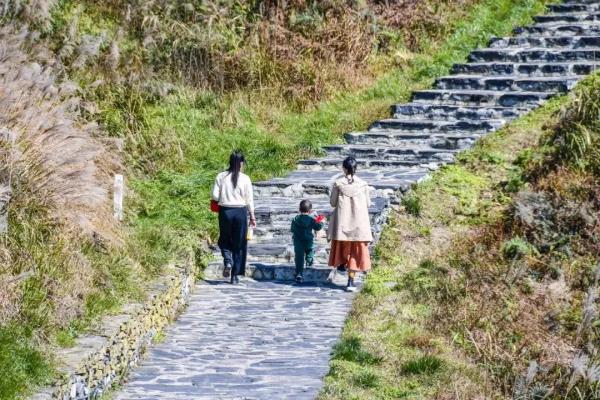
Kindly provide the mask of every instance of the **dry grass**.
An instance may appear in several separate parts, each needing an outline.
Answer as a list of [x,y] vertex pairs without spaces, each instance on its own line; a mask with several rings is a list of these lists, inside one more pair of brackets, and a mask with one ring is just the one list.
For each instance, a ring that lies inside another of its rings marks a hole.
[[69,81],[57,82],[51,67],[45,67],[31,60],[22,47],[32,38],[27,31],[14,32],[11,27],[4,27],[0,33],[0,86],[0,126],[6,137],[3,143],[2,175],[6,183],[27,185],[29,191],[51,206],[57,220],[67,223],[91,236],[95,235],[114,240],[116,231],[111,223],[110,194],[111,173],[118,168],[117,158],[111,154],[96,125],[83,121],[79,116],[80,101],[76,96],[77,87]]
[[50,28],[51,22],[51,12],[58,2],[55,0],[0,0],[0,18],[5,19],[18,19],[28,24],[37,28],[46,30]]
[[[288,2],[268,1],[234,3],[211,1],[200,4],[179,2],[171,0],[152,0],[131,2],[111,1],[100,4],[65,2],[60,12],[62,20],[53,34],[57,41],[62,61],[74,70],[88,61],[88,68],[114,79],[116,73],[130,82],[137,79],[147,80],[151,76],[222,93],[256,89],[262,93],[276,93],[292,105],[305,108],[342,90],[361,88],[373,83],[382,70],[373,59],[386,55],[386,62],[397,58],[397,52],[409,54],[439,40],[452,29],[450,22],[469,11],[467,6],[476,4],[478,0],[421,1],[407,0],[378,2],[332,1],[320,2],[301,0]],[[85,26],[86,13],[109,22],[103,30]],[[103,60],[95,65],[91,60]],[[121,57],[115,58],[117,48]]]

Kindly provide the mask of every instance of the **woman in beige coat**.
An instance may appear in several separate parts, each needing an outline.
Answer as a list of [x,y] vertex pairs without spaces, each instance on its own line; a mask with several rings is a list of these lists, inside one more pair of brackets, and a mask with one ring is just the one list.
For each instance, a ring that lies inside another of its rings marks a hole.
[[328,238],[331,242],[331,249],[328,263],[332,267],[345,267],[348,271],[348,281],[347,290],[352,291],[356,290],[354,283],[354,278],[357,271],[368,271],[371,267],[371,263],[368,246],[373,239],[371,230],[369,212],[370,200],[368,183],[355,176],[358,162],[352,157],[347,157],[343,163],[344,177],[336,181],[332,188],[330,196],[330,204],[334,209],[329,223]]

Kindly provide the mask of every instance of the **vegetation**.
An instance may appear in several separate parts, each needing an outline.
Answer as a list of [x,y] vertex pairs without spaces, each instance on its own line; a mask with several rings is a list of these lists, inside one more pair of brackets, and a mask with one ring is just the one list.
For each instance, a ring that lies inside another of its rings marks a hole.
[[[16,361],[2,364],[1,398],[17,397],[45,381],[51,373],[51,346],[69,346],[101,316],[115,311],[125,302],[143,297],[144,283],[160,274],[164,266],[193,250],[199,266],[203,262],[202,242],[214,240],[216,223],[207,208],[208,187],[233,147],[243,149],[250,160],[249,171],[254,180],[281,174],[293,167],[298,159],[318,154],[322,145],[341,141],[344,132],[363,128],[386,113],[390,103],[406,100],[412,90],[425,87],[492,35],[504,35],[542,10],[545,0],[345,1],[243,2],[117,1],[7,1],[2,14],[2,41],[11,57],[1,60],[1,66],[12,72],[4,79],[13,85],[2,100],[7,109],[0,128],[14,131],[15,142],[3,140],[1,186],[10,183],[9,232],[0,242],[0,293],[1,359]],[[388,383],[378,370],[389,360],[363,354],[352,360],[354,349],[363,347],[349,343],[346,352],[341,348],[339,372],[356,365],[369,364],[353,371],[353,382],[363,390],[373,390]],[[458,168],[447,184],[462,196],[455,207],[474,220],[481,202],[477,193],[487,184],[474,173],[465,178]],[[129,187],[126,222],[122,225],[110,222],[111,177],[114,172],[125,172]],[[415,353],[411,359],[426,369],[410,378],[419,382],[452,369]],[[426,213],[427,203],[414,198],[414,214]],[[17,95],[32,85],[35,90],[28,104]],[[404,389],[387,388],[386,397],[401,396]],[[432,235],[436,232],[423,225],[419,234]]]
[[[419,185],[404,207],[411,208],[416,200],[421,204],[420,213],[398,211],[378,248],[378,261],[354,307],[343,338],[362,338],[360,351],[380,361],[374,364],[346,355],[335,354],[321,399],[463,398],[564,399],[597,399],[600,388],[599,369],[600,320],[596,305],[600,274],[598,251],[600,203],[598,199],[597,146],[598,93],[600,77],[596,75],[583,81],[572,95],[554,100],[538,110],[480,141],[476,147],[462,155],[458,163],[436,172],[430,180]],[[376,384],[366,387],[355,384],[351,374],[366,367],[377,379]]]

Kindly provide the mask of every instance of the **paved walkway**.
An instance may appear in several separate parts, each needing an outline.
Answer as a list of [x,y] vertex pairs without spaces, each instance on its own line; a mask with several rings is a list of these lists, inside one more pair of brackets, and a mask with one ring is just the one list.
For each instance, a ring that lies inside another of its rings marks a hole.
[[327,373],[331,349],[339,336],[352,300],[352,294],[330,285],[309,285],[297,286],[272,282],[257,282],[246,280],[236,287],[219,281],[199,284],[185,314],[166,333],[166,341],[153,347],[141,367],[137,369],[116,399],[216,400],[221,399],[267,400],[288,399],[314,399],[321,388],[321,379]]

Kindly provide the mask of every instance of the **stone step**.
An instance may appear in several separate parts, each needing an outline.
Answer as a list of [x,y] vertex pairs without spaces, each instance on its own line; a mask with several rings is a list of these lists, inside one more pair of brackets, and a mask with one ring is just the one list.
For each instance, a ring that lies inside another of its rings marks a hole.
[[551,13],[543,15],[534,16],[533,19],[536,23],[559,23],[557,22],[566,23],[578,22],[591,21],[596,21],[600,20],[600,13],[596,12],[569,12],[567,13]]
[[[255,262],[250,262],[246,267],[246,276],[258,281],[266,281],[291,282],[295,280],[295,266],[291,263],[279,264],[281,263]],[[332,269],[323,264],[319,264],[312,267],[305,268],[304,275],[304,282],[309,283],[324,283],[328,281]],[[217,260],[210,263],[203,272],[205,279],[222,279],[223,267],[221,260]]]
[[454,74],[470,75],[506,76],[519,75],[523,76],[556,77],[569,77],[574,76],[587,75],[600,68],[600,63],[589,62],[585,63],[520,63],[504,63],[487,62],[483,63],[477,63],[455,64],[450,71]]
[[[332,156],[338,156],[341,158],[351,156],[362,159],[393,160],[403,160],[427,162],[434,161],[444,161],[451,162],[454,158],[454,154],[458,149],[441,149],[426,145],[414,145],[409,148],[403,148],[392,145],[388,146],[379,144],[383,142],[374,140],[375,144],[354,144],[327,146],[324,149]],[[460,136],[466,140],[475,140],[474,136]],[[366,133],[357,136],[369,137],[374,134]]]
[[[382,160],[381,155],[377,150],[382,146],[400,151],[408,152],[414,149],[428,149],[428,151],[451,150],[463,149],[473,144],[480,136],[496,128],[492,128],[484,131],[472,132],[438,133],[428,133],[408,135],[406,134],[397,134],[392,131],[379,131],[359,132],[346,134],[347,141],[351,147],[343,146],[328,146],[324,149],[333,157],[345,157],[349,155],[363,159],[371,159]],[[433,161],[437,162],[441,160],[424,153],[424,158],[417,158],[413,160],[420,163]],[[365,146],[360,148],[355,145]],[[411,159],[405,159],[408,161],[414,161]]]
[[434,87],[438,89],[457,90],[480,90],[503,91],[553,92],[551,91],[565,92],[571,89],[582,77],[526,77],[513,76],[491,77],[479,75],[454,75],[438,78],[435,82]]
[[[433,132],[440,133],[463,132],[483,132],[498,128],[505,123],[501,120],[468,120],[464,119],[457,121],[418,119],[413,118],[409,119],[405,118],[390,118],[377,121],[369,127],[369,131],[388,130],[395,130],[395,134],[402,132],[410,132],[429,133]],[[354,137],[355,133],[346,134],[346,140],[352,142],[348,139]]]
[[464,90],[459,91],[451,90],[421,90],[413,93],[412,101],[416,103],[422,103],[444,105],[473,106],[495,106],[508,107],[531,108],[539,106],[556,93],[540,92],[489,91],[479,90],[468,91]]
[[539,47],[534,48],[522,49],[514,48],[496,49],[490,48],[474,50],[468,57],[469,62],[541,62],[589,61],[596,61],[600,60],[600,47],[593,47],[582,49],[550,49]]
[[[262,197],[256,199],[255,215],[258,223],[265,226],[269,223],[283,220],[287,223],[291,222],[291,218],[298,214],[299,202],[297,198],[285,197]],[[332,211],[328,198],[309,198],[313,204],[313,210],[329,218]],[[372,204],[368,212],[373,215],[383,212],[388,205],[390,200],[378,197],[371,198]]]
[[[257,225],[254,231],[254,238],[250,241],[256,244],[272,244],[277,243],[291,245],[292,241],[292,238],[290,230],[291,221],[293,217],[291,215],[289,219],[272,226],[262,225]],[[326,225],[324,230],[320,231],[315,239],[317,244],[321,247],[325,246],[327,244],[326,233]]]
[[600,3],[595,3],[571,2],[566,3],[558,4],[552,4],[547,7],[550,12],[559,13],[586,12],[600,11]]
[[[294,249],[291,234],[286,237],[278,237],[279,241],[268,240],[267,242],[248,242],[248,262],[290,263],[294,263]],[[314,260],[315,264],[323,264],[327,263],[329,252],[329,246],[326,241],[323,243],[315,243],[315,256]]]
[[[275,178],[265,181],[254,183],[254,189],[256,198],[255,203],[259,204],[259,198],[286,198],[294,203],[296,207],[289,207],[297,211],[300,198],[317,199],[321,202],[328,202],[328,193],[334,181],[342,177],[341,168],[335,169],[305,170],[297,170],[282,178]],[[427,166],[416,170],[414,166],[408,167],[397,166],[395,169],[383,166],[377,166],[367,170],[359,168],[358,175],[370,185],[372,197],[381,199],[377,201],[388,201],[396,198],[397,192],[408,190],[412,184],[426,176]],[[378,163],[385,163],[380,160],[373,160]],[[270,200],[265,204],[270,205]]]
[[491,39],[489,43],[489,48],[512,48],[516,47],[523,48],[533,47],[556,48],[575,48],[598,47],[600,46],[600,37],[596,36],[558,36],[554,37],[542,36],[528,36],[524,37],[496,37]]
[[[257,220],[257,228],[262,226],[262,230],[257,229],[257,237],[268,235],[277,236],[283,235],[289,232],[291,221],[298,213],[299,198],[275,197],[268,198],[261,198],[259,202],[260,206],[255,208],[255,213]],[[369,208],[369,212],[372,231],[376,234],[381,231],[389,213],[390,198],[372,197],[372,204]],[[330,219],[332,211],[328,198],[316,197],[306,197],[312,202],[314,211],[325,216]]]
[[[402,170],[412,171],[431,170],[427,167],[421,167],[422,163],[415,161],[405,161],[366,159],[357,158],[358,167],[361,171],[368,169],[392,169],[396,171]],[[300,160],[298,164],[298,169],[308,171],[341,171],[342,159],[338,157],[334,157],[332,158],[320,158]]]
[[514,29],[514,34],[521,37],[524,36],[590,36],[598,35],[600,31],[600,24],[593,22],[591,23],[580,23],[576,24],[570,23],[560,23],[538,24],[522,27]]
[[513,107],[466,107],[451,105],[440,105],[417,103],[410,103],[406,104],[399,104],[391,106],[391,112],[393,116],[397,118],[416,117],[420,119],[430,119],[455,121],[464,119],[471,120],[498,120],[509,121],[527,112],[527,109],[520,109]]

